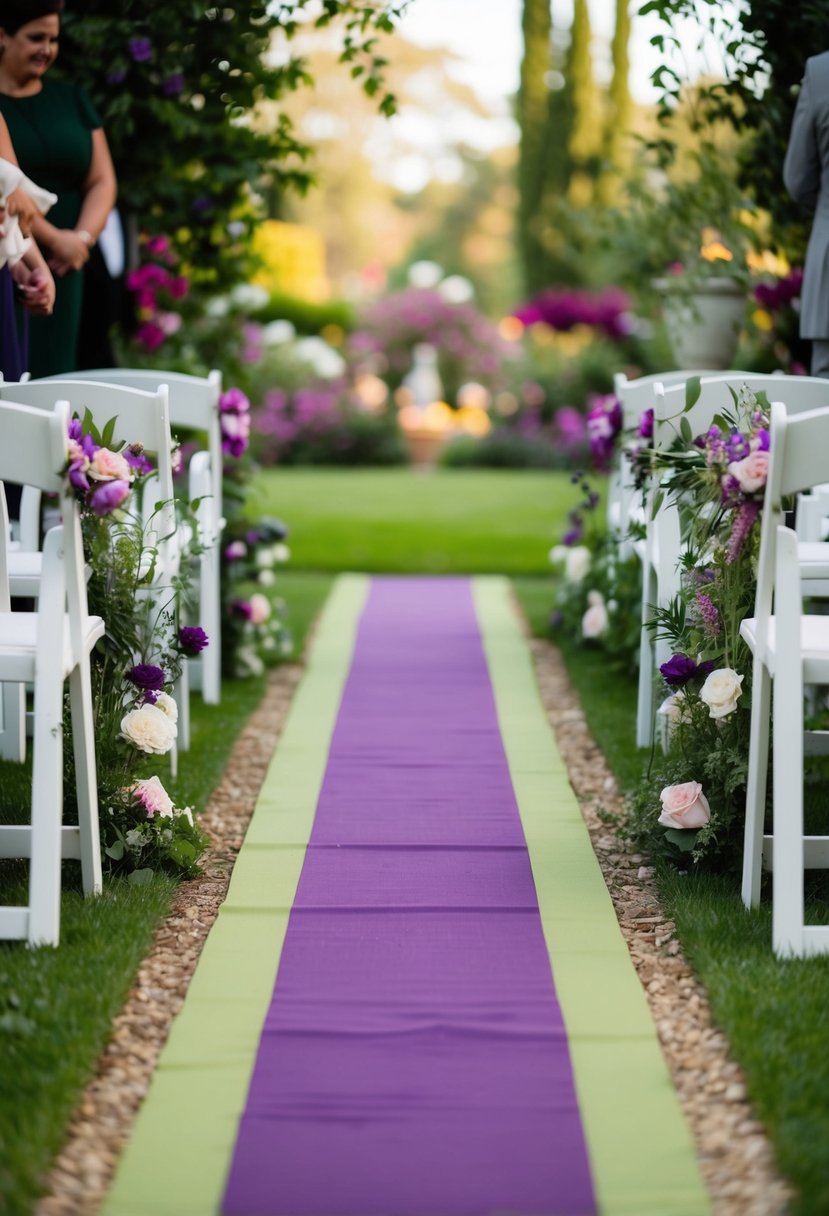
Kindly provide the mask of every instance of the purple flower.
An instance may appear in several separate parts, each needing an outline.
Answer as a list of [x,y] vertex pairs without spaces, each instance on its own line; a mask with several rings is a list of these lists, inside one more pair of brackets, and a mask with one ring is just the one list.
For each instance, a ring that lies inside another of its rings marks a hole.
[[637,431],[638,438],[649,439],[653,438],[654,418],[654,412],[653,408],[648,408],[642,414]]
[[127,76],[127,70],[124,68],[112,68],[106,75],[106,79],[108,84],[115,86],[122,84]]
[[197,655],[207,647],[209,643],[208,636],[201,627],[182,626],[178,632],[179,646],[184,653],[191,656]]
[[238,560],[246,556],[248,551],[246,544],[240,540],[234,540],[224,549],[224,556],[227,561],[233,561]]
[[153,466],[146,456],[143,447],[139,444],[127,445],[124,451],[124,457],[127,463],[137,474],[142,475],[152,472]]
[[122,479],[97,483],[87,500],[94,513],[99,516],[103,516],[109,514],[122,504],[130,493],[130,484]]
[[675,654],[665,663],[660,666],[660,671],[668,687],[681,687],[688,683],[697,673],[698,669],[696,662],[688,656],[683,654]]
[[760,514],[761,504],[754,500],[748,500],[741,503],[735,511],[725,559],[732,564],[741,553]]
[[753,440],[757,442],[755,450],[766,451],[770,451],[770,434],[767,428],[760,428],[755,433]]
[[152,61],[153,51],[151,40],[146,37],[136,37],[128,40],[128,48],[131,58],[136,62],[140,63]]
[[250,404],[249,400],[243,391],[237,387],[232,387],[222,393],[219,399],[219,406],[222,413],[239,415],[250,411]]
[[615,395],[609,394],[595,400],[586,417],[586,423],[592,459],[596,470],[607,471],[612,458],[616,437],[621,429],[623,420],[621,405]]
[[706,634],[710,637],[716,637],[720,631],[720,621],[718,609],[708,595],[698,590],[695,595],[695,602],[696,612]]
[[84,493],[89,492],[89,482],[83,464],[76,462],[69,466],[68,471],[68,478],[71,485],[76,489]]
[[230,606],[232,615],[236,616],[249,622],[252,618],[253,611],[249,601],[234,601]]
[[183,73],[173,73],[162,82],[161,89],[162,94],[167,97],[177,97],[182,93],[185,83]]
[[145,691],[143,699],[143,703],[145,704],[156,705],[158,698],[158,691],[150,689]]
[[565,533],[562,537],[562,544],[568,547],[578,544],[583,535],[583,529],[579,523]]
[[726,443],[728,462],[737,462],[743,459],[749,454],[750,450],[749,440],[741,433],[733,430]]
[[163,690],[166,679],[164,671],[156,665],[142,663],[136,665],[126,673],[126,678],[138,687],[144,690],[157,692]]

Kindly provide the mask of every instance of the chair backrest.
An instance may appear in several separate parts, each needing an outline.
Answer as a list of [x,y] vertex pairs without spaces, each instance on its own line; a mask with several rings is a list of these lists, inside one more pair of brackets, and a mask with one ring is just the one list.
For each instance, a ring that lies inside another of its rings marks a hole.
[[[170,425],[174,432],[177,427],[206,432],[210,462],[210,490],[201,490],[212,495],[214,516],[217,521],[222,514],[222,480],[223,458],[219,406],[222,382],[221,372],[214,369],[205,377],[155,369],[141,369],[117,367],[88,370],[63,376],[44,378],[42,382],[53,380],[80,379],[154,392],[162,385],[167,385]],[[192,485],[189,493],[194,496]]]
[[614,392],[621,404],[624,429],[629,430],[637,426],[645,410],[654,406],[656,384],[660,384],[667,388],[686,383],[691,377],[723,377],[742,378],[752,374],[741,370],[727,371],[697,370],[672,370],[631,379],[623,373],[616,373],[614,377]]
[[[67,461],[70,408],[66,400],[53,400],[51,409],[10,400],[5,392],[0,402],[0,480],[10,480],[60,495],[63,519],[60,540],[63,550],[63,582],[75,653],[80,653],[87,614],[86,586],[78,504],[62,472]],[[47,595],[41,603],[41,615],[45,614],[45,633],[58,629],[65,608],[62,595],[56,604],[52,595]],[[0,538],[0,544],[7,545],[4,533]]]
[[745,385],[755,393],[764,392],[770,400],[783,400],[790,414],[819,408],[826,403],[829,383],[823,378],[774,374],[739,373],[736,378],[731,374],[704,377],[701,381],[699,395],[693,406],[685,414],[685,385],[679,384],[669,387],[657,385],[655,392],[654,447],[663,450],[669,448],[678,436],[680,419],[684,416],[687,420],[693,436],[704,434],[712,424],[714,417],[724,411],[733,411],[734,401],[731,390],[737,391]]
[[[769,464],[762,516],[755,613],[760,642],[767,636],[773,597],[778,529],[784,521],[783,501],[786,497],[823,484],[826,476],[826,462],[829,449],[829,380],[824,380],[824,403],[822,407],[793,414],[787,403],[776,401],[771,402]],[[799,593],[800,578],[796,580]]]
[[[155,470],[146,491],[154,502],[163,503],[153,529],[162,537],[171,534],[175,528],[174,492],[172,471],[171,438],[167,388],[163,384],[151,392],[132,388],[73,378],[57,378],[18,383],[0,382],[0,400],[14,400],[39,410],[51,410],[56,399],[66,400],[71,414],[82,415],[88,409],[97,428],[101,429],[113,418],[117,419],[115,433],[117,438],[128,443],[140,443],[153,454]],[[32,484],[31,480],[18,470],[17,481]],[[153,513],[145,509],[145,516]]]

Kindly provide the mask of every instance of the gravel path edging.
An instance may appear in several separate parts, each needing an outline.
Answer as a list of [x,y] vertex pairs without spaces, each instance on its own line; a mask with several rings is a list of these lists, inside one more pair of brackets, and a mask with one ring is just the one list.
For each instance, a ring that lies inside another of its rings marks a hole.
[[[654,1018],[668,1066],[697,1145],[703,1177],[712,1196],[714,1216],[784,1216],[792,1193],[775,1169],[771,1147],[747,1100],[744,1080],[723,1035],[713,1026],[704,990],[683,957],[671,923],[662,912],[646,858],[623,849],[596,812],[621,810],[621,800],[606,761],[589,734],[581,706],[556,647],[542,640],[529,639],[542,699],[574,787],[628,947]],[[171,1023],[182,1004],[204,942],[226,893],[233,864],[303,668],[293,663],[272,670],[264,698],[235,743],[225,772],[200,821],[211,838],[202,877],[180,884],[170,915],[160,928],[113,1028],[110,1040],[68,1126],[66,1141],[46,1181],[47,1195],[36,1205],[35,1216],[94,1216],[103,1201],[134,1118],[147,1090]]]

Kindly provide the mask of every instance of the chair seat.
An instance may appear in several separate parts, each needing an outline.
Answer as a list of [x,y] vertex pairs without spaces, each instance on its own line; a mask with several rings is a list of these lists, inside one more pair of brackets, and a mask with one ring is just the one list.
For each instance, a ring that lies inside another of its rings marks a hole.
[[[803,659],[803,675],[807,683],[829,683],[829,616],[810,615],[801,617],[801,651]],[[754,617],[744,619],[740,628],[740,635],[754,654],[756,650],[757,632],[757,621]],[[775,670],[776,640],[776,625],[775,618],[771,617],[769,623],[768,645],[765,660],[772,677]]]
[[38,598],[40,591],[40,585],[42,574],[42,552],[19,550],[9,552],[8,560],[9,589],[12,596],[17,597]]
[[802,578],[810,580],[815,579],[829,579],[829,542],[800,542],[798,546],[798,556]]
[[[0,617],[0,675],[4,681],[24,683],[33,681],[37,648],[37,614],[24,612],[1,612]],[[101,617],[91,616],[87,618],[83,642],[85,651],[89,653],[105,631],[105,624]],[[75,664],[70,639],[68,617],[65,617],[62,653],[63,677],[67,676]]]

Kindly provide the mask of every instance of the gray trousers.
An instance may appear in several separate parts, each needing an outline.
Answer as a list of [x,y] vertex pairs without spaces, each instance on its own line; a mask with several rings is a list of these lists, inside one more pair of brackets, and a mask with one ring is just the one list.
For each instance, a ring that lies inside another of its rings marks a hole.
[[829,339],[825,340],[816,340],[812,340],[811,369],[811,375],[816,377],[829,378]]

